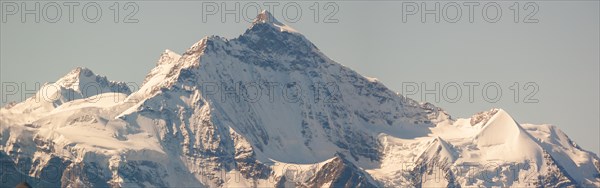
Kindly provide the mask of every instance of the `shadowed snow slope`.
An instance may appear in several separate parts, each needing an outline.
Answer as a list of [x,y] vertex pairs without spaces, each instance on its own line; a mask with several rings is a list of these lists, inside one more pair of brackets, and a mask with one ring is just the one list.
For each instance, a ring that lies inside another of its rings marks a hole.
[[[397,94],[373,78],[367,78],[325,56],[315,45],[294,29],[276,20],[269,12],[263,11],[243,34],[236,38],[227,39],[216,36],[205,37],[181,54],[166,50],[146,77],[140,89],[132,93],[121,83],[109,81],[82,68],[77,69],[55,83],[44,86],[38,93],[51,86],[57,88],[53,100],[38,102],[33,99],[0,110],[0,162],[6,164],[2,176],[7,180],[1,185],[11,187],[24,180],[35,186],[69,187],[306,187],[493,186],[600,186],[599,161],[597,156],[578,147],[556,127],[545,125],[521,125],[502,109],[479,113],[471,118],[454,120],[441,109],[429,103],[420,103]],[[99,86],[95,94],[87,92],[85,85]],[[50,177],[43,174],[59,174]]]

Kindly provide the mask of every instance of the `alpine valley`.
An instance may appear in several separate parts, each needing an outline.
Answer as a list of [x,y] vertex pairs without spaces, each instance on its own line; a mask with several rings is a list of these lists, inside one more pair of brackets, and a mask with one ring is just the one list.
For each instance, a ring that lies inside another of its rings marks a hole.
[[0,187],[13,187],[23,181],[35,187],[482,187],[600,187],[600,157],[581,148],[554,125],[519,124],[505,110],[497,109],[477,113],[470,118],[454,119],[444,110],[426,102],[418,102],[393,92],[376,79],[366,77],[330,59],[300,33],[275,19],[269,12],[263,11],[243,34],[233,39],[212,36],[203,38],[182,54],[165,50],[138,90],[132,92],[125,83],[110,81],[86,68],[77,68],[55,82],[44,84],[36,94],[22,102],[8,105],[0,109]]

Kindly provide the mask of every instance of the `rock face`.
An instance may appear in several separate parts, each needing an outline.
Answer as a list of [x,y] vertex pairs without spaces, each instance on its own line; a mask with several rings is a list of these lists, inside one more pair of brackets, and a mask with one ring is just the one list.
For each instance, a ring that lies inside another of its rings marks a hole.
[[371,179],[370,175],[364,172],[358,167],[354,165],[349,161],[345,159],[343,155],[337,155],[333,160],[327,163],[310,179],[303,185],[307,185],[307,187],[354,187],[377,187],[381,185],[379,185]]
[[[24,181],[34,186],[69,187],[363,187],[434,186],[600,186],[599,160],[597,156],[578,147],[557,128],[547,125],[520,125],[501,109],[480,113],[472,118],[454,120],[441,109],[429,103],[420,103],[395,93],[376,80],[364,77],[348,68],[329,59],[312,43],[294,29],[278,21],[269,12],[262,12],[245,32],[237,38],[229,39],[213,36],[204,38],[180,55],[168,50],[161,55],[156,65],[145,78],[140,90],[132,92],[122,83],[112,82],[83,68],[76,69],[55,83],[54,101],[38,102],[33,98],[0,110],[0,161],[2,165],[2,185],[12,187]],[[95,94],[87,93],[84,85],[99,86]],[[70,98],[64,93],[73,93]]]

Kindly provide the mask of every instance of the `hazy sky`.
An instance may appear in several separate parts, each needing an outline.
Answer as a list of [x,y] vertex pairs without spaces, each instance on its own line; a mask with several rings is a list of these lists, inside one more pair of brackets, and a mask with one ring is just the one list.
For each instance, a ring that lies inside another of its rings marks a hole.
[[[505,109],[520,123],[545,123],[557,125],[585,149],[600,153],[599,89],[600,13],[598,1],[538,1],[534,4],[519,2],[517,7],[514,1],[480,2],[478,6],[463,2],[439,1],[440,23],[435,23],[435,15],[426,14],[425,24],[421,19],[421,9],[434,9],[436,1],[419,2],[369,1],[334,2],[287,1],[278,3],[272,12],[282,22],[286,23],[302,33],[332,59],[357,71],[365,76],[376,77],[390,88],[417,100],[427,100],[445,109],[455,117],[468,117],[477,112],[496,107]],[[262,9],[273,3],[239,1],[240,21],[236,23],[235,15],[229,15],[222,21],[220,12],[223,8],[234,9],[235,2],[227,1],[224,8],[222,2],[206,1],[145,1],[128,4],[120,1],[116,7],[114,1],[80,2],[78,6],[62,1],[54,4],[40,0],[40,23],[35,23],[35,14],[25,14],[25,20],[21,19],[22,1],[2,1],[0,33],[0,78],[3,83],[24,83],[30,91],[36,82],[52,82],[78,66],[88,67],[98,74],[105,75],[111,80],[140,83],[166,48],[181,53],[204,36],[217,35],[231,38],[243,33],[249,24],[243,18],[257,15],[256,4]],[[421,83],[430,90],[440,83],[440,101],[436,102],[433,93],[422,97],[423,90],[408,92],[402,87],[416,84],[422,89]],[[468,100],[469,88],[465,84],[480,84],[474,87],[472,101]],[[25,8],[34,9],[35,1],[25,1]],[[496,7],[503,13],[496,23],[492,23],[497,13]],[[102,10],[102,16],[93,22],[96,15],[95,8]],[[215,15],[207,15],[215,6],[220,10]],[[456,85],[461,86],[461,98],[457,99]],[[56,19],[56,6],[61,8],[61,17]],[[7,100],[21,100],[19,96],[10,95]],[[2,89],[3,105],[7,95],[3,85]],[[296,7],[302,9],[302,15],[297,17]],[[503,91],[497,92],[495,88],[487,86],[500,86]],[[502,93],[498,101],[490,100],[496,98],[496,93]],[[460,6],[460,19],[454,19],[457,15]],[[518,14],[518,24],[513,20]],[[119,14],[114,13],[119,6]],[[474,14],[469,14],[471,6]],[[115,14],[119,22],[115,23]],[[481,94],[487,92],[486,98]]]

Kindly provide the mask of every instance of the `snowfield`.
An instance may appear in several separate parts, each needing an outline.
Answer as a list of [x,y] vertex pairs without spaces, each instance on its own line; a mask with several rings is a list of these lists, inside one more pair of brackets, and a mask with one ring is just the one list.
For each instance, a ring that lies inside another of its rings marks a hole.
[[35,187],[455,187],[600,187],[600,157],[581,148],[554,125],[519,124],[503,109],[493,109],[465,118],[454,119],[444,110],[426,102],[421,103],[395,93],[374,78],[365,77],[325,56],[317,47],[296,30],[274,19],[269,12],[263,11],[242,35],[231,40],[216,36],[205,37],[181,54],[166,49],[137,92],[130,91],[124,83],[110,81],[86,68],[77,68],[55,82],[44,85],[36,95],[20,103],[0,108],[0,187],[13,187],[24,180]]

